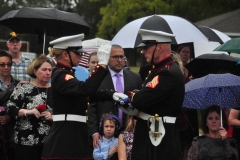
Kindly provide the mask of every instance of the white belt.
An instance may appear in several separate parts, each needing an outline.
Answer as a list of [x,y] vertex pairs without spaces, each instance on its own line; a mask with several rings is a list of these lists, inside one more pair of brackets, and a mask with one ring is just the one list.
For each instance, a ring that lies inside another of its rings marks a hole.
[[86,116],[77,115],[69,114],[64,115],[66,114],[61,114],[59,115],[53,115],[52,118],[53,116],[53,121],[73,121],[82,122],[86,123]]
[[[164,116],[163,118],[163,122],[166,123],[175,123],[176,119],[176,117],[174,117]],[[140,112],[139,116],[137,116],[144,120],[148,120],[150,116],[151,117],[152,116],[148,114],[143,112]]]

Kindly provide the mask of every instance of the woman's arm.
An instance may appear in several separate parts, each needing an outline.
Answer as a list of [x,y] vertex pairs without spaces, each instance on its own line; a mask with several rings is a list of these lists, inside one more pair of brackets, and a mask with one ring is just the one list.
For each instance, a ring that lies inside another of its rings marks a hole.
[[120,134],[118,138],[118,159],[121,160],[127,160],[126,149],[126,145],[123,140],[123,134]]
[[239,121],[240,110],[232,109],[230,110],[229,119],[229,124],[234,127],[240,127],[240,119]]
[[18,117],[22,117],[27,116],[25,117],[33,115],[37,118],[41,117],[41,116],[40,112],[36,109],[26,110],[28,109],[20,109],[18,112]]

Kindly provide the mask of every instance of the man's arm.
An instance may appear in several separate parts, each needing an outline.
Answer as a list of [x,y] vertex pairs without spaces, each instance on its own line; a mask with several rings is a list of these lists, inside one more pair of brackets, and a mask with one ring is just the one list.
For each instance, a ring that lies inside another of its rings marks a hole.
[[6,102],[7,102],[9,98],[13,91],[13,89],[9,90],[8,90],[0,92],[0,105],[2,105]]
[[232,109],[230,110],[229,119],[229,123],[231,126],[239,128],[240,126],[240,119],[239,121],[240,110]]
[[87,114],[88,118],[87,124],[89,137],[92,137],[93,141],[93,147],[95,148],[99,146],[99,140],[103,139],[102,138],[98,132],[99,125],[97,113],[98,113],[97,104],[98,103],[94,102],[89,105]]

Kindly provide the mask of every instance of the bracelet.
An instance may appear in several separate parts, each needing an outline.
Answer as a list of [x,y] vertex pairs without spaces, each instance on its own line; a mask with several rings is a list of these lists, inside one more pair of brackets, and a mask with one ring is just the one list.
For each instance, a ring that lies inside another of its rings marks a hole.
[[24,113],[25,117],[27,117],[27,113],[28,109],[26,109]]

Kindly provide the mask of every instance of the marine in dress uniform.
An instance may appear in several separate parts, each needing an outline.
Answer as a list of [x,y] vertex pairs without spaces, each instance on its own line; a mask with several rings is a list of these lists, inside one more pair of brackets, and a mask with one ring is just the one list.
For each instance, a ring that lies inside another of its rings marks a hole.
[[92,159],[92,154],[89,146],[87,129],[86,118],[86,112],[88,100],[88,96],[93,96],[95,100],[102,99],[107,100],[120,99],[118,92],[117,95],[112,91],[105,92],[103,91],[96,92],[102,81],[107,74],[106,65],[108,61],[110,53],[110,47],[107,45],[100,46],[98,54],[99,58],[99,64],[89,78],[84,82],[77,80],[74,74],[73,66],[77,66],[81,57],[79,54],[83,53],[82,46],[82,41],[84,34],[79,35],[63,37],[50,42],[54,47],[50,51],[51,56],[55,56],[57,63],[56,68],[53,70],[51,83],[52,83],[51,91],[52,95],[53,117],[53,124],[47,139],[43,150],[42,159],[70,160],[85,160]]
[[179,134],[177,127],[175,123],[176,117],[179,113],[184,99],[184,83],[183,76],[176,62],[171,58],[171,39],[174,35],[163,32],[140,29],[139,32],[142,37],[142,43],[138,46],[143,48],[142,54],[143,53],[148,63],[151,63],[151,67],[141,90],[131,92],[131,103],[133,107],[139,110],[138,118],[135,130],[132,154],[132,160],[178,160],[181,156],[181,146]]

